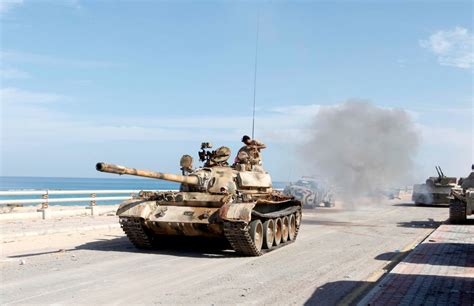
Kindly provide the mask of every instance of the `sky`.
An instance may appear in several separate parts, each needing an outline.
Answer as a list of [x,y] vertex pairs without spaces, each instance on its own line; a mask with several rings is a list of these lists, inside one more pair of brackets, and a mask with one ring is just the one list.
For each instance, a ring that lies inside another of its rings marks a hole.
[[239,149],[242,135],[251,134],[256,37],[258,33],[255,137],[269,146],[263,153],[264,165],[275,180],[284,181],[306,174],[296,150],[305,139],[304,132],[321,107],[336,105],[352,99],[368,100],[380,107],[403,109],[410,114],[423,139],[415,159],[417,180],[435,174],[434,166],[440,164],[447,175],[465,176],[474,162],[474,125],[473,70],[474,66],[473,1],[166,1],[0,0],[0,60],[1,136],[0,176],[114,177],[94,171],[95,162],[103,161],[141,168],[178,173],[180,155],[190,154],[197,158],[200,142],[209,141],[215,146],[228,145],[234,153]]

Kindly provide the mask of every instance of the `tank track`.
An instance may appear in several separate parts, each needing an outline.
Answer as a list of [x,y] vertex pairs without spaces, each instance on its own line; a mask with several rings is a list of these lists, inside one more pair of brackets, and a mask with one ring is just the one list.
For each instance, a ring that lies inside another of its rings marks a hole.
[[135,218],[121,217],[119,220],[121,227],[130,241],[136,248],[141,249],[152,249],[154,244],[154,240],[152,236],[148,232],[144,224],[144,220],[140,218]]
[[449,219],[450,223],[455,224],[461,224],[465,222],[466,220],[466,207],[464,203],[458,199],[452,199],[449,208]]
[[236,222],[224,221],[224,234],[234,250],[238,253],[243,255],[250,256],[260,256],[264,254],[289,244],[295,241],[298,235],[299,229],[301,222],[301,212],[299,209],[298,213],[300,214],[299,219],[300,222],[297,223],[294,239],[273,247],[269,249],[264,249],[258,250],[250,235],[249,228],[249,224],[241,222]]

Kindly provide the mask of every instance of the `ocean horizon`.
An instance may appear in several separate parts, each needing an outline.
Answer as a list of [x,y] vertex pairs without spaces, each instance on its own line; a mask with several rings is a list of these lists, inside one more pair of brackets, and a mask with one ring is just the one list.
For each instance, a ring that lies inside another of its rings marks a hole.
[[[0,176],[0,191],[25,191],[48,190],[141,190],[174,190],[179,189],[180,184],[178,183],[148,178],[132,178],[128,177],[106,178],[49,177],[12,176]],[[0,195],[0,200],[27,199],[37,199],[41,196],[28,195],[30,196],[4,196]],[[89,202],[78,202],[74,203],[70,202],[64,203],[50,203],[50,205],[65,205],[69,206],[78,205],[84,205]],[[62,198],[87,197],[87,195],[56,195],[49,198]],[[116,204],[121,201],[101,201],[97,204],[104,205],[111,205]],[[281,182],[274,182],[274,188],[283,188],[287,183]],[[106,196],[125,196],[122,194],[112,194]],[[27,205],[38,205],[36,204],[24,204]]]
[[[72,177],[47,177],[25,176],[0,176],[0,191],[39,190],[99,190],[115,190],[132,189],[141,190],[150,189],[154,190],[163,189],[179,189],[179,183],[171,182],[149,178],[120,177],[114,178],[94,178]],[[287,182],[273,182],[274,188],[284,188]]]

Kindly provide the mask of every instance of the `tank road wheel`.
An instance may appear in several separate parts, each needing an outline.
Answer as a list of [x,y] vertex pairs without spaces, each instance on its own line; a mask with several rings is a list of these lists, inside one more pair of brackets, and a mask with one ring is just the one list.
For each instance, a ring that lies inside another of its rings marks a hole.
[[335,201],[331,199],[327,200],[329,201],[324,202],[324,207],[330,208],[328,207],[334,207],[335,205],[334,201],[335,203]]
[[301,222],[301,211],[299,211],[295,213],[295,219],[297,228],[298,228]]
[[278,246],[280,244],[282,236],[282,221],[280,218],[278,218],[274,220],[275,226],[274,234],[275,232],[274,239],[274,246]]
[[315,208],[316,205],[317,207],[316,199],[316,195],[314,193],[310,193],[303,201],[304,205],[305,205],[311,208]]
[[465,223],[466,219],[466,208],[465,204],[461,201],[457,199],[453,199],[450,203],[449,210],[449,220],[451,224],[460,224]]
[[291,214],[289,217],[288,235],[288,239],[291,241],[293,241],[295,239],[296,233],[296,218],[294,214]]
[[289,220],[287,216],[286,216],[281,219],[282,221],[282,233],[281,242],[283,243],[287,242],[288,238],[289,228]]
[[275,225],[274,221],[271,219],[267,219],[263,224],[263,234],[264,232],[263,239],[263,248],[268,249],[272,247],[274,241]]
[[300,209],[299,211],[295,212],[295,221],[296,227],[294,240],[296,240],[297,236],[298,236],[299,228],[301,224],[302,213]]
[[262,222],[259,220],[255,220],[250,223],[250,230],[249,228],[250,235],[254,243],[257,250],[259,252],[262,248],[263,243],[264,239],[264,232]]

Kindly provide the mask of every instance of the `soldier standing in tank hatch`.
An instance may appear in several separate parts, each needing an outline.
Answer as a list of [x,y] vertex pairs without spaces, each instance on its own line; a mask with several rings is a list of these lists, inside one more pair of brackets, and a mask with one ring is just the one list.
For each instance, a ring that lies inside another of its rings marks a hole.
[[245,145],[239,150],[235,160],[235,164],[245,164],[249,166],[249,171],[253,165],[261,165],[261,157],[260,153],[261,149],[265,149],[266,145],[256,140],[251,139],[249,136],[245,135],[242,137],[242,141]]
[[[193,160],[191,156],[189,155],[183,155],[180,160],[180,163],[182,175],[186,176],[190,175],[193,171]],[[180,191],[183,191],[188,192],[186,191],[191,191],[191,187],[189,185],[185,184],[181,184],[180,187]]]

